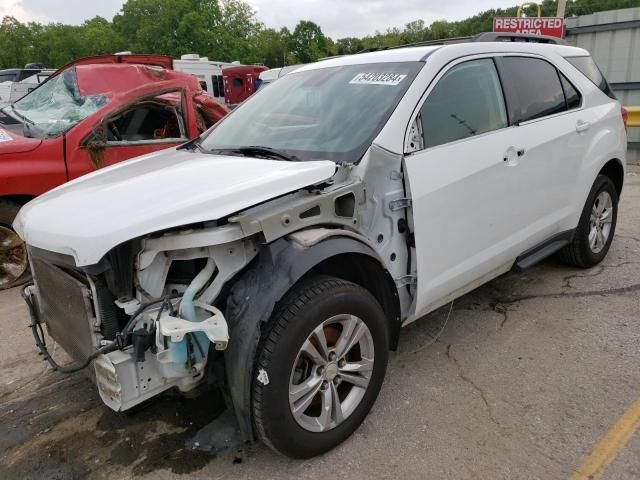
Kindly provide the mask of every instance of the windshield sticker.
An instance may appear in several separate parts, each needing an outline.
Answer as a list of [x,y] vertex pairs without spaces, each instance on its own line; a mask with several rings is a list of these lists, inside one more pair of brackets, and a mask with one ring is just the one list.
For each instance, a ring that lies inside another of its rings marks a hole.
[[381,73],[370,72],[366,73],[359,73],[349,82],[350,84],[371,85],[379,85],[396,86],[402,82],[407,75],[404,75],[392,73]]
[[7,132],[1,129],[0,130],[0,142],[3,142],[12,141],[13,139]]

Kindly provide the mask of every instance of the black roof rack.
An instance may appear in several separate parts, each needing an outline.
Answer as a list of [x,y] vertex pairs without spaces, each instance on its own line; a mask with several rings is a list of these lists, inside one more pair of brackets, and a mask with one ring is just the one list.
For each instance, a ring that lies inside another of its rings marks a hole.
[[364,53],[385,50],[390,50],[404,48],[427,46],[433,46],[453,44],[460,43],[466,43],[472,41],[472,37],[452,37],[450,38],[442,39],[425,41],[399,45],[395,46],[385,47],[374,47],[362,50],[356,53]]
[[389,47],[374,47],[357,52],[364,53],[384,50],[428,46],[435,46],[475,42],[521,42],[566,45],[565,41],[556,37],[537,35],[502,32],[483,32],[474,36],[460,37],[456,37],[406,44]]

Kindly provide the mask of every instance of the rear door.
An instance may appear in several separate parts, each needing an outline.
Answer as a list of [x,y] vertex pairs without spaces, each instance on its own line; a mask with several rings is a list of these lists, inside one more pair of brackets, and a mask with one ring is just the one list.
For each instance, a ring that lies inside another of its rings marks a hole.
[[518,56],[503,56],[496,59],[503,82],[511,123],[516,126],[518,148],[522,152],[519,168],[529,181],[524,186],[529,200],[523,213],[535,223],[524,227],[532,246],[565,229],[569,218],[573,218],[572,193],[580,163],[586,154],[588,143],[589,118],[582,106],[582,96],[574,85],[545,58]]

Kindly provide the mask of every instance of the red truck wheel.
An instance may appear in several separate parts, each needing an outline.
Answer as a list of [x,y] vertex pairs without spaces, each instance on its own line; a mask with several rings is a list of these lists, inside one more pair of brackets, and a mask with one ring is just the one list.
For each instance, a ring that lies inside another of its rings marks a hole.
[[11,227],[12,223],[21,206],[10,202],[0,201],[0,289],[7,289],[21,284],[29,280],[30,276],[26,247],[24,243]]

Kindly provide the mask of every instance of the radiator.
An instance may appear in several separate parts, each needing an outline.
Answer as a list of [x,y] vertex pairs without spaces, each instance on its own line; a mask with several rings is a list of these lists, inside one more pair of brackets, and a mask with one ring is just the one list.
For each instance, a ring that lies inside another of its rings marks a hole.
[[96,323],[91,296],[91,291],[88,285],[80,281],[80,274],[77,278],[57,266],[36,258],[32,258],[32,266],[33,274],[38,293],[38,304],[40,311],[40,318],[45,322],[49,336],[54,339],[75,361],[83,361],[95,351],[93,327]]

